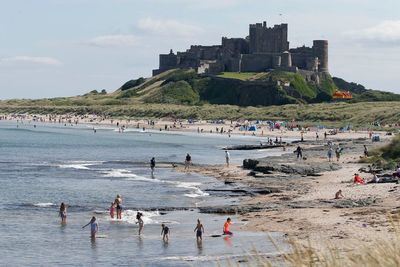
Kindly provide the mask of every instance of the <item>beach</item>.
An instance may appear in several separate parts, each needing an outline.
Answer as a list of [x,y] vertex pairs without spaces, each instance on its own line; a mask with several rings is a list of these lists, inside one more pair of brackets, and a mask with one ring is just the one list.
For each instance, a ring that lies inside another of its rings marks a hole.
[[[245,186],[250,191],[264,190],[263,194],[258,194],[242,201],[239,206],[219,207],[211,210],[215,212],[222,213],[235,211],[240,214],[242,219],[249,222],[240,229],[256,231],[273,231],[286,233],[290,239],[295,241],[306,247],[311,246],[318,250],[329,250],[333,248],[343,251],[352,251],[356,247],[365,247],[381,240],[393,240],[397,239],[396,230],[400,216],[399,196],[400,186],[396,183],[375,183],[364,185],[357,185],[353,183],[354,173],[360,173],[359,169],[368,165],[358,162],[363,152],[361,145],[348,146],[338,163],[335,158],[332,163],[336,165],[338,169],[320,172],[316,175],[306,175],[274,173],[268,174],[257,173],[252,175],[249,170],[245,170],[239,165],[228,167],[224,166],[200,167],[197,171],[206,175],[213,176],[230,184],[239,183]],[[307,157],[307,163],[321,165],[327,163],[326,149],[320,151],[319,156]],[[370,173],[361,173],[362,177],[368,182],[374,176]],[[368,140],[361,141],[371,147],[380,147],[383,143],[373,144]],[[334,199],[337,190],[342,190],[344,199]],[[341,139],[341,146],[347,140]],[[277,159],[267,158],[266,160],[276,161]],[[291,152],[288,157],[294,158]],[[288,164],[298,160],[290,160]],[[306,148],[304,153],[308,154]],[[301,159],[299,164],[303,164]]]
[[[364,143],[371,149],[390,142],[391,136],[381,132],[374,132],[380,135],[382,141],[374,143],[369,139],[370,131],[346,131],[324,137],[324,133],[333,129],[283,130],[271,129],[261,124],[256,132],[242,131],[232,126],[230,122],[219,123],[161,120],[154,122],[144,120],[134,121],[110,119],[82,118],[72,117],[49,122],[48,116],[31,115],[26,117],[2,117],[9,131],[27,131],[26,134],[41,137],[42,131],[55,140],[47,149],[60,142],[58,137],[67,134],[73,136],[77,133],[89,143],[83,143],[74,137],[65,144],[62,155],[44,157],[39,164],[35,161],[29,163],[45,173],[51,171],[56,177],[65,179],[75,175],[85,176],[94,171],[93,180],[88,180],[89,184],[95,182],[100,190],[90,190],[90,201],[82,206],[77,204],[77,195],[70,199],[77,206],[72,210],[81,216],[88,216],[96,210],[104,218],[108,202],[100,196],[105,194],[110,200],[121,185],[123,196],[128,198],[128,216],[119,228],[127,229],[125,224],[134,224],[134,211],[158,212],[167,213],[167,217],[151,213],[151,228],[157,231],[162,218],[168,222],[185,221],[183,231],[189,234],[190,220],[199,216],[208,221],[218,220],[212,224],[212,233],[218,233],[224,218],[231,216],[235,219],[234,229],[243,235],[239,240],[244,243],[254,240],[267,240],[267,235],[273,235],[281,246],[285,247],[283,240],[295,240],[304,246],[310,245],[318,249],[328,249],[331,245],[344,251],[354,248],[355,244],[367,245],[377,240],[394,238],[394,229],[388,216],[397,222],[399,210],[398,183],[358,185],[353,185],[353,175],[367,165],[359,163]],[[280,138],[289,144],[284,148],[231,151],[231,167],[224,166],[223,148],[229,146],[266,143],[268,139]],[[49,197],[42,199],[38,198],[27,204],[23,199],[19,200],[24,210],[32,208],[37,212],[53,211],[61,199],[59,194],[56,199]],[[211,258],[204,258],[200,252],[199,258],[190,257],[193,251],[189,250],[179,257],[164,250],[164,256],[175,264],[185,257],[190,261],[202,260],[206,262],[216,258],[227,251],[221,249]],[[159,168],[154,181],[148,176],[147,163],[154,148],[164,152],[157,154]],[[340,161],[327,162],[328,140],[344,148]],[[66,149],[69,145],[90,146],[89,154],[77,156],[72,150]],[[196,156],[193,164],[188,171],[184,170],[183,159],[186,152]],[[293,152],[298,144],[302,146],[305,159],[297,159]],[[271,250],[272,245],[268,243],[267,247],[259,247],[260,251],[276,255],[276,251]],[[151,190],[157,190],[157,197],[150,202],[146,199]],[[343,192],[344,199],[335,200],[334,195],[340,188]],[[259,163],[255,168],[250,160],[243,169],[243,159],[253,159]],[[143,254],[147,261],[152,263],[154,255]],[[217,128],[233,129],[229,132],[216,133]],[[367,181],[373,176],[368,173],[360,173]],[[105,228],[118,236],[111,224]],[[87,186],[86,181],[72,182]],[[302,135],[305,142],[290,144],[299,141]],[[204,240],[217,246],[218,242]],[[138,188],[143,192],[133,194]],[[21,163],[22,169],[29,168]],[[62,186],[70,187],[65,181]],[[125,129],[121,132],[121,123]],[[108,193],[104,188],[112,189]]]

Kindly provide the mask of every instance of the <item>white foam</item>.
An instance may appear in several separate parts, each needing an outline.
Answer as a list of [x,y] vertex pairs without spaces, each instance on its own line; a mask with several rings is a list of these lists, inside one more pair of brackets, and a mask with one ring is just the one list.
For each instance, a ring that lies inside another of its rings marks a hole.
[[60,168],[68,168],[79,169],[83,169],[87,170],[90,168],[86,167],[91,165],[81,164],[66,164],[64,165],[59,165]]
[[185,197],[195,198],[207,196],[210,194],[204,192],[198,187],[202,184],[198,182],[190,182],[170,181],[166,181],[153,178],[149,178],[142,176],[137,175],[126,169],[111,169],[109,170],[102,171],[103,177],[124,178],[128,181],[140,181],[156,183],[161,183],[172,184],[179,188],[183,188],[190,189],[189,193],[184,194]]
[[46,202],[44,203],[37,203],[33,204],[33,206],[38,207],[44,207],[42,208],[47,207],[55,206],[55,205],[54,203]]
[[127,178],[124,180],[133,181],[138,181],[157,182],[163,182],[160,180],[156,179],[148,178],[141,176],[137,175],[133,173],[128,170],[124,169],[109,169],[111,170],[102,171],[103,175],[103,177],[125,178]]
[[201,183],[195,182],[177,182],[177,187],[190,189],[192,190],[190,193],[184,194],[186,197],[195,198],[206,196],[210,195],[209,194],[204,192],[199,188],[197,187],[202,184]]
[[[124,210],[122,214],[122,218],[121,220],[117,219],[112,219],[110,218],[111,221],[120,221],[125,222],[131,224],[136,224],[137,220],[136,219],[137,211],[131,210]],[[153,218],[161,215],[160,214],[158,211],[139,211],[140,212],[143,214],[142,219],[145,225],[146,224],[159,224],[161,223]]]
[[65,168],[82,169],[86,170],[90,169],[87,167],[89,166],[100,164],[104,162],[101,161],[72,161],[65,164],[58,165],[59,168]]

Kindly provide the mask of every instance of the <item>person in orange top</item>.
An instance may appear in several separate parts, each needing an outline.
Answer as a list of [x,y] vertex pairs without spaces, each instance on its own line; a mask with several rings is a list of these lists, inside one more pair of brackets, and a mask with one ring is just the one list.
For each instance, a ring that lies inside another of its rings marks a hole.
[[365,180],[364,182],[363,178],[360,177],[359,174],[356,173],[354,177],[354,183],[357,184],[365,184]]
[[228,217],[225,223],[224,222],[223,233],[225,235],[233,235],[233,233],[229,231],[230,226],[232,223],[231,224],[231,219],[229,218]]

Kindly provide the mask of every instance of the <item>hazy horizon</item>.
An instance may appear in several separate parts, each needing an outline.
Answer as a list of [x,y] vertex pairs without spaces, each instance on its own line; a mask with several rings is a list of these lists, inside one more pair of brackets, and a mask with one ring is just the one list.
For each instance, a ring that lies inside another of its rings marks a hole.
[[291,48],[304,45],[311,46],[314,39],[327,39],[329,43],[329,67],[331,75],[361,84],[368,88],[400,93],[400,78],[397,74],[400,57],[400,2],[392,0],[384,2],[353,0],[339,0],[327,2],[291,0],[251,1],[227,0],[215,1],[205,0],[201,2],[182,0],[163,1],[159,0],[138,1],[130,0],[55,0],[29,1],[17,0],[11,1],[3,0],[0,12],[0,39],[2,46],[0,53],[0,99],[23,98],[44,98],[79,95],[94,90],[112,92],[131,79],[151,76],[151,70],[158,68],[158,54],[168,53],[171,48],[175,51],[185,51],[192,44],[208,45],[221,43],[221,37],[244,37],[248,35],[248,25],[266,20],[268,25],[289,23],[289,39]]

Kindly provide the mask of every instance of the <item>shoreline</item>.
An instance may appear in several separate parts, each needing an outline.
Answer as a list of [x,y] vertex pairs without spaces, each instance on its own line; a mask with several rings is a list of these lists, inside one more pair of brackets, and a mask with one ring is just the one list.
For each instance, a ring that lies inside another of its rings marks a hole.
[[[67,114],[55,116],[56,115],[44,115],[38,114],[20,115],[0,114],[0,120],[20,122],[22,120],[31,124],[37,122],[55,124],[69,126],[86,125],[95,129],[98,127],[112,127],[117,130],[123,126],[128,130],[134,129],[138,131],[150,131],[165,133],[165,132],[180,133],[197,133],[203,136],[209,135],[218,136],[242,136],[258,138],[269,138],[273,140],[282,138],[284,143],[288,139],[295,140],[299,140],[303,137],[305,141],[324,141],[324,132],[328,132],[327,138],[331,140],[347,139],[370,138],[370,135],[376,134],[380,135],[381,139],[385,139],[389,137],[385,135],[386,131],[358,130],[339,131],[339,129],[333,128],[326,128],[320,129],[316,127],[317,123],[312,126],[305,128],[298,128],[288,129],[284,127],[280,129],[273,129],[263,121],[258,125],[256,121],[240,120],[232,120],[209,122],[211,121],[203,120],[190,122],[187,120],[181,120],[159,119],[155,120],[139,119],[124,119],[104,118],[94,115],[71,116]],[[239,126],[245,126],[249,127],[253,125],[257,127],[257,131],[251,131],[241,130]],[[332,131],[336,131],[336,134],[329,134]],[[316,136],[318,133],[318,140]]]

